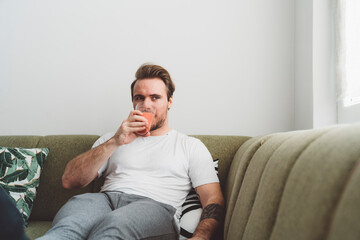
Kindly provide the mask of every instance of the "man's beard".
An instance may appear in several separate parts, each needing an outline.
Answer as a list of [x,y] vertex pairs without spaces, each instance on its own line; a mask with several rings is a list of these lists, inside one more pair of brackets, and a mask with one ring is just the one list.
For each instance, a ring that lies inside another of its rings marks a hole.
[[162,127],[163,127],[164,123],[165,123],[166,117],[165,117],[161,119],[158,119],[160,120],[156,122],[155,125],[151,126],[151,127],[150,131],[154,131]]

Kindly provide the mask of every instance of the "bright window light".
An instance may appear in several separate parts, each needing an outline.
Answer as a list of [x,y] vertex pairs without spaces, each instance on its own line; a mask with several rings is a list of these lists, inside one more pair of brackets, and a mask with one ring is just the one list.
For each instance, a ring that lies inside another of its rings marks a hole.
[[345,69],[346,89],[346,93],[344,101],[344,106],[349,106],[360,103],[360,0],[346,0],[345,31]]

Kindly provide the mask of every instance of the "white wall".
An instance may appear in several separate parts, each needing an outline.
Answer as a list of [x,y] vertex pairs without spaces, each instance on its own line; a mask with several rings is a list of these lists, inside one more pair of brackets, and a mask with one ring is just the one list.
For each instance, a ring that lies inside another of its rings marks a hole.
[[334,0],[295,0],[295,7],[296,11],[295,52],[295,129],[305,129],[326,127],[337,123],[335,87],[335,74],[334,39],[333,22]]
[[31,134],[100,134],[116,130],[131,109],[130,94],[130,84],[139,65],[149,61],[163,66],[169,70],[175,83],[174,105],[170,113],[171,127],[188,134],[257,135],[294,129],[294,54],[295,0],[277,0],[225,1],[193,0],[171,1],[164,0],[104,1],[86,0],[80,1],[50,1],[44,0],[22,1],[2,0],[0,6],[0,135]]
[[313,127],[313,57],[312,53],[313,45],[313,6],[312,4],[313,0],[295,0],[295,7],[296,11],[295,18],[295,88],[295,129],[308,129]]
[[329,126],[337,123],[336,100],[335,77],[335,34],[333,25],[334,15],[334,0],[317,0],[313,2],[314,11],[313,9],[314,16],[313,27],[313,67],[314,105],[314,117],[313,124],[314,128],[319,128]]

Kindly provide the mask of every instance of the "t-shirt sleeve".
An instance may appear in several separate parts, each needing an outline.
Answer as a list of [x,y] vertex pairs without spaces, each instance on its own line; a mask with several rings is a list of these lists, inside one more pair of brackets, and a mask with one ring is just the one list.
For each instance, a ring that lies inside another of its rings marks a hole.
[[189,160],[189,174],[192,182],[192,186],[195,188],[202,185],[210,183],[219,182],[215,169],[212,157],[210,153],[204,144],[200,140],[196,139],[192,145],[191,148]]
[[[108,133],[104,135],[97,139],[93,145],[92,148],[94,148],[104,143],[110,139],[113,135],[113,133]],[[104,172],[107,168],[108,164],[108,161],[106,161],[98,171],[98,177],[101,177]]]

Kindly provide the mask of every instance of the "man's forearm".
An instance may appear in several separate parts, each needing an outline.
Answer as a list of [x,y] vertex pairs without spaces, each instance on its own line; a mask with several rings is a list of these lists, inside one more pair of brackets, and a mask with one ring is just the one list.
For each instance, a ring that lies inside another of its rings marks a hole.
[[201,217],[200,222],[193,236],[194,239],[210,239],[211,237],[219,226],[223,223],[224,217],[224,209],[221,205],[217,204],[210,204],[205,207],[204,208]]
[[70,161],[67,165],[64,173],[62,177],[62,183],[64,188],[70,189],[74,189],[84,187],[88,185],[92,180],[96,178],[98,170],[107,160],[116,149],[118,147],[114,141],[112,139],[99,146],[79,155]]

